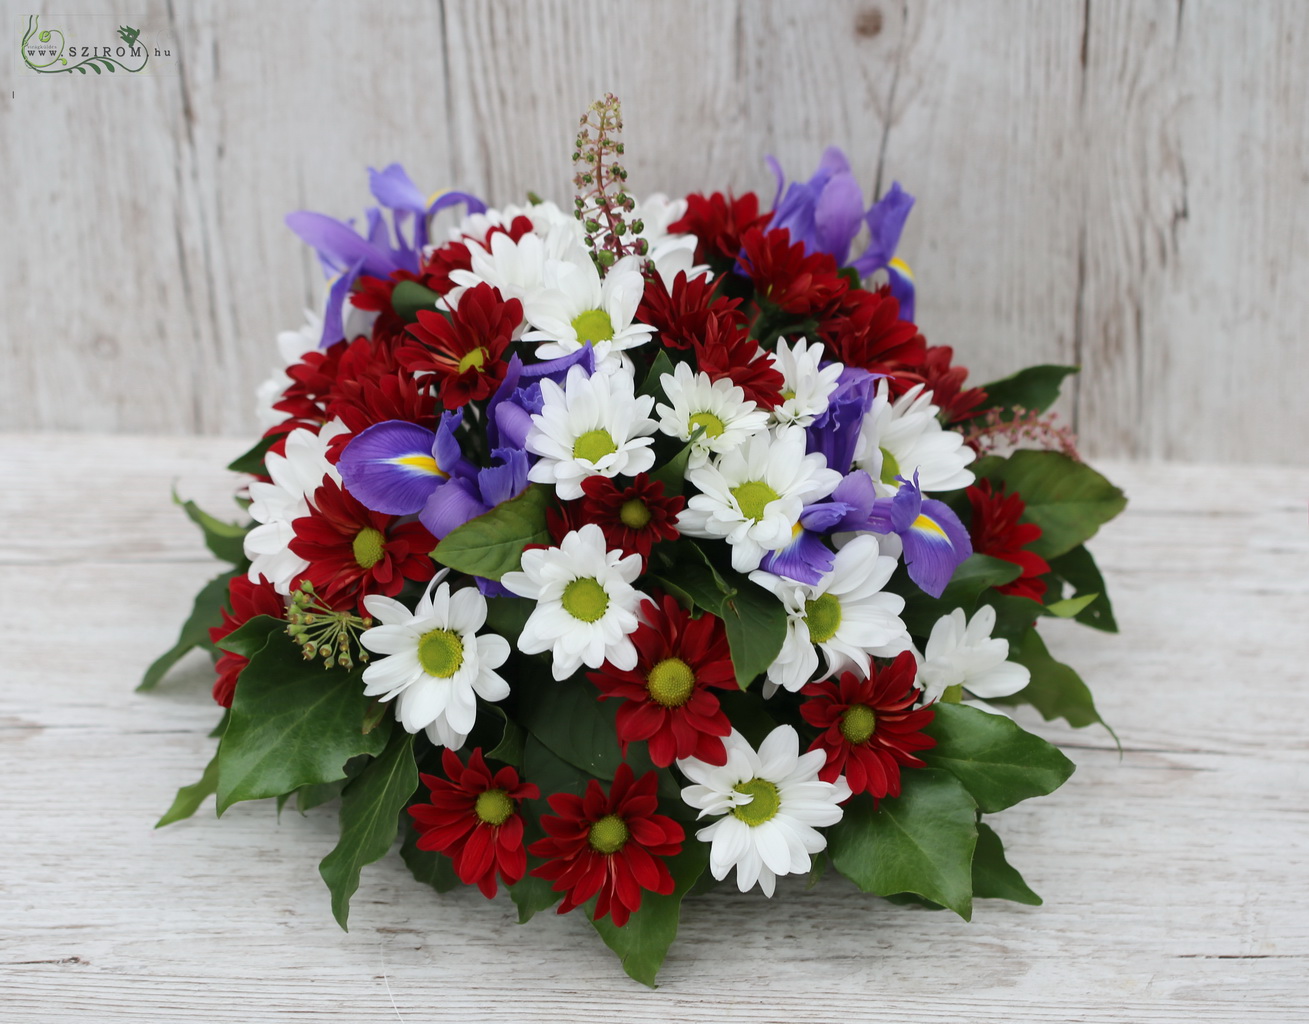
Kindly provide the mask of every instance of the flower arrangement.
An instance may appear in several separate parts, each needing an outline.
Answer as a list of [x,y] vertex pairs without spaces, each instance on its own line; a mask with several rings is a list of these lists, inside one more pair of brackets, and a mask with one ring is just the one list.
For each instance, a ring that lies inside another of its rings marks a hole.
[[[975,896],[1038,903],[982,817],[1059,787],[1074,765],[1000,711],[1019,701],[1080,727],[1100,720],[1085,684],[1047,651],[1038,623],[1054,615],[1113,632],[1114,615],[1086,541],[1124,506],[1123,494],[1078,458],[1070,435],[1046,412],[1071,367],[1038,365],[982,387],[914,325],[914,278],[894,251],[913,200],[896,184],[868,209],[842,152],[830,148],[809,181],[779,181],[771,210],[755,194],[633,198],[627,191],[618,103],[611,95],[589,109],[577,137],[574,210],[540,200],[495,210],[465,192],[424,197],[398,164],[370,174],[375,199],[363,229],[308,211],[286,218],[332,277],[322,316],[278,338],[287,367],[260,390],[265,436],[230,467],[251,477],[238,499],[249,521],[229,524],[183,502],[214,554],[232,565],[201,591],[177,644],[148,670],[146,689],[195,646],[216,658],[215,701],[225,709],[215,756],[198,783],[183,788],[160,825],[187,817],[212,793],[220,814],[237,801],[271,798],[305,809],[339,799],[340,842],[320,866],[342,928],[362,870],[396,843],[413,875],[440,891],[475,885],[487,898],[506,888],[521,916],[581,908],[633,978],[653,985],[688,893],[722,882],[772,895],[780,875],[820,876],[829,864],[865,892],[970,914]],[[453,206],[464,211],[446,238],[435,235],[434,218]]]

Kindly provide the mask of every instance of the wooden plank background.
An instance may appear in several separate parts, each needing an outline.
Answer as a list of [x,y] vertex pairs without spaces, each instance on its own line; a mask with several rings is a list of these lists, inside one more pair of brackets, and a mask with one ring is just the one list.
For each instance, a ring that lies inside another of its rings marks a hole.
[[55,18],[65,5],[5,2],[12,78],[0,95],[0,212],[9,234],[0,256],[7,301],[0,327],[0,429],[251,435],[253,389],[277,359],[273,340],[319,292],[319,271],[280,219],[297,207],[356,217],[368,202],[365,168],[401,160],[423,188],[465,187],[500,205],[533,190],[567,201],[571,132],[587,102],[607,89],[623,97],[633,191],[755,188],[771,199],[766,153],[803,178],[829,142],[844,146],[867,192],[897,179],[920,198],[901,250],[920,278],[919,324],[985,381],[1037,360],[1080,363],[1084,374],[1063,404],[1090,454],[1202,461],[1298,462],[1309,425],[1309,350],[1300,339],[1309,311],[1305,229],[1309,208],[1309,4],[1212,0],[715,0],[397,0],[367,7],[343,2],[104,3],[97,8],[177,40],[179,75],[34,77],[19,73],[16,47],[27,12]]

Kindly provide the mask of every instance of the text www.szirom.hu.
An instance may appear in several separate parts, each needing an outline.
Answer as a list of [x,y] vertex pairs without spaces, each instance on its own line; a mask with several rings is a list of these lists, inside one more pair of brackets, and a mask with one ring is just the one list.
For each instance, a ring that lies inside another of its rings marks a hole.
[[[139,57],[148,53],[150,48],[146,47],[106,46],[70,46],[64,52],[66,57],[106,57],[111,56],[124,57],[128,56]],[[58,47],[38,47],[28,46],[25,51],[28,57],[47,57],[52,59],[61,55]],[[158,57],[171,57],[171,49],[155,47],[151,55]]]

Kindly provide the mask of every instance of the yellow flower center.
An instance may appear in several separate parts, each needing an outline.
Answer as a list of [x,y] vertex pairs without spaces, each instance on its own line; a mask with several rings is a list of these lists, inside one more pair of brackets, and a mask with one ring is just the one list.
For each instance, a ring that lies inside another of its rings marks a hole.
[[607,855],[613,854],[622,849],[629,837],[629,831],[623,819],[616,815],[610,814],[594,823],[589,830],[588,839],[590,846],[598,852]]
[[462,374],[470,369],[483,370],[488,353],[487,349],[483,347],[479,347],[474,349],[462,357],[458,365],[458,372]]
[[573,458],[587,461],[593,464],[597,463],[604,457],[615,452],[617,447],[612,437],[607,430],[600,429],[588,431],[577,438],[573,447]]
[[565,587],[561,600],[562,608],[575,618],[584,622],[594,622],[602,618],[608,607],[609,599],[605,590],[594,577],[584,577],[573,580]]
[[654,666],[647,677],[647,687],[652,700],[665,707],[680,707],[689,700],[695,688],[695,675],[691,667],[680,658],[673,657],[662,660]]
[[594,342],[612,340],[614,336],[614,329],[612,321],[609,315],[605,310],[593,309],[585,311],[574,318],[571,324],[577,336],[579,342]]
[[462,637],[453,631],[442,629],[435,629],[426,633],[419,639],[417,655],[421,666],[429,675],[440,678],[450,678],[461,668],[464,653]]
[[876,726],[876,716],[873,710],[865,705],[851,705],[844,713],[839,727],[842,735],[852,744],[858,745],[864,743],[874,734]]
[[759,520],[763,518],[765,508],[771,502],[779,499],[780,495],[765,482],[758,480],[744,482],[730,490],[738,505],[744,519]]
[[831,639],[839,628],[842,620],[840,600],[831,594],[824,594],[813,600],[806,601],[805,612],[806,621],[812,642],[821,644]]
[[699,426],[704,428],[703,436],[710,439],[719,437],[724,433],[725,425],[720,418],[709,412],[700,412],[691,416],[689,421],[692,431]]
[[514,812],[513,803],[505,791],[501,789],[493,789],[485,791],[478,795],[475,805],[475,813],[480,821],[495,826],[503,824]]
[[623,503],[619,512],[619,519],[627,527],[633,529],[640,529],[648,525],[652,517],[650,510],[644,502],[634,497]]
[[361,568],[370,569],[384,557],[385,536],[373,527],[365,527],[357,533],[352,543],[352,550],[355,561]]
[[752,828],[764,823],[776,816],[780,808],[780,795],[776,785],[768,780],[756,778],[739,784],[734,787],[735,792],[753,797],[750,803],[733,807],[732,814]]
[[943,703],[959,703],[963,700],[964,687],[961,685],[953,685],[945,688],[939,700]]

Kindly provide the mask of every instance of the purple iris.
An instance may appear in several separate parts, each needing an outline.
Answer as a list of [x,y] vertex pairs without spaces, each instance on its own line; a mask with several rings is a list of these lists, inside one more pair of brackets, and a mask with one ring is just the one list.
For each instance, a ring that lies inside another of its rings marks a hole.
[[938,500],[923,498],[916,472],[913,482],[898,476],[901,486],[894,496],[875,499],[867,526],[877,533],[896,533],[903,543],[905,564],[911,580],[932,597],[940,597],[958,565],[972,554],[971,542],[966,530],[950,508]]
[[[906,220],[914,201],[895,181],[886,195],[865,211],[863,194],[841,149],[828,146],[814,175],[806,182],[794,181],[787,185],[779,162],[770,156],[766,159],[778,182],[771,227],[789,229],[792,241],[803,241],[807,252],[824,252],[832,255],[840,266],[851,265],[863,279],[881,269],[887,270],[892,293],[900,302],[902,319],[912,320],[914,309],[914,283],[906,265],[893,258]],[[851,243],[862,226],[866,224],[870,234],[869,245],[857,259],[849,260]]]
[[[389,227],[380,207],[370,207],[365,211],[367,234],[358,234],[352,221],[342,221],[313,211],[297,211],[287,215],[285,222],[301,239],[315,249],[326,275],[335,278],[329,292],[320,347],[328,346],[343,337],[342,305],[360,274],[388,279],[394,271],[419,272],[421,254],[428,241],[428,219],[439,210],[463,202],[470,213],[482,212],[487,208],[481,200],[460,191],[438,194],[428,203],[399,164],[392,164],[382,171],[369,170],[373,196],[392,213]],[[406,235],[405,225],[413,217],[413,229]]]
[[540,413],[543,406],[540,383],[544,379],[550,379],[562,387],[572,365],[581,365],[590,376],[595,371],[594,351],[589,343],[575,352],[554,360],[525,365],[517,355],[511,357],[503,380],[487,406],[487,434],[492,445],[523,448],[532,425],[532,415]]
[[828,467],[847,474],[852,465],[864,419],[875,398],[876,380],[885,375],[872,373],[857,367],[846,367],[837,381],[837,387],[829,397],[828,407],[807,429],[807,452],[821,452],[826,458]]

